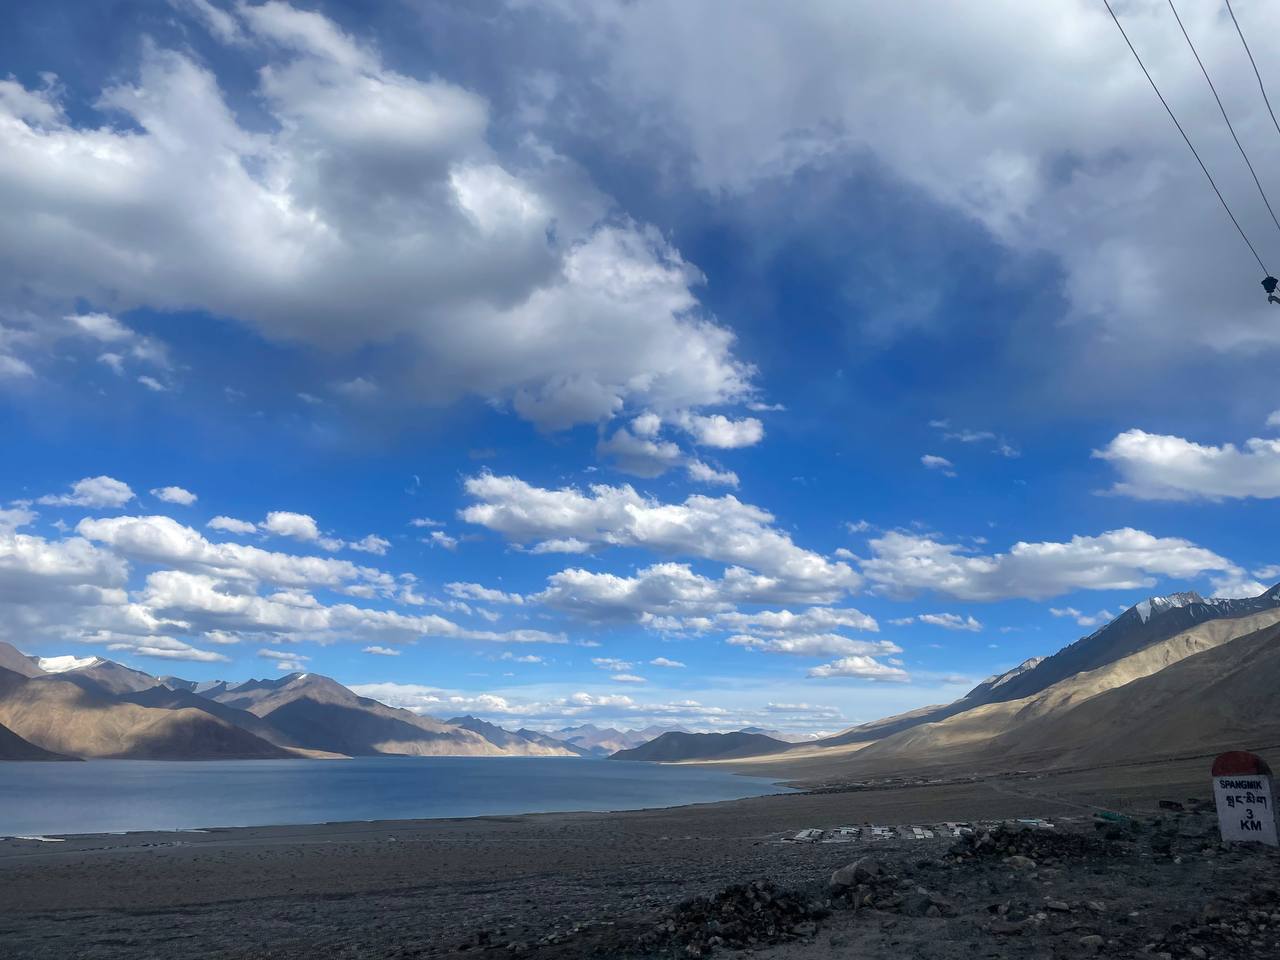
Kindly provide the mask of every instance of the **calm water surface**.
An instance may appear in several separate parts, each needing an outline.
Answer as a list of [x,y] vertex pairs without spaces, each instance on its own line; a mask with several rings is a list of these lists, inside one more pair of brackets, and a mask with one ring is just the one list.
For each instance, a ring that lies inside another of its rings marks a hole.
[[455,817],[536,812],[625,810],[734,799],[788,791],[770,781],[697,768],[571,758],[379,758],[332,761],[305,760],[174,762],[137,761],[37,762],[0,762],[0,836],[319,823],[341,821]]

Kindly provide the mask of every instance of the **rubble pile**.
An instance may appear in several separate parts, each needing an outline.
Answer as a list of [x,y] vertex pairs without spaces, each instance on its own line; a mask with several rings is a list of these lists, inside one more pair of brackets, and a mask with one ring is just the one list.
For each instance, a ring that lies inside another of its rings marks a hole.
[[1120,855],[1123,851],[1121,845],[1122,831],[1110,830],[1103,836],[1090,836],[1078,833],[1064,833],[1006,825],[1001,825],[989,831],[976,832],[960,838],[948,851],[949,858],[955,862],[996,859],[1009,862],[1011,866],[1028,868],[1040,865],[1053,865],[1061,862]]
[[751,883],[728,886],[713,896],[690,899],[678,905],[651,930],[639,938],[639,945],[644,948],[669,947],[675,956],[700,957],[708,955],[718,947],[741,948],[752,945],[812,937],[817,932],[820,921],[830,914],[828,903],[822,898],[799,891],[781,890],[769,881],[757,880]]

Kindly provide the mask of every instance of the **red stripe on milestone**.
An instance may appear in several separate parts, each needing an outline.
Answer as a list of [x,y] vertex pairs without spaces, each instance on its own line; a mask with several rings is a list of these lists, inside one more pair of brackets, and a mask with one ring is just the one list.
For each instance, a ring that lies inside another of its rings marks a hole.
[[1214,760],[1211,776],[1271,775],[1270,767],[1262,758],[1252,753],[1241,751],[1231,751],[1220,755]]

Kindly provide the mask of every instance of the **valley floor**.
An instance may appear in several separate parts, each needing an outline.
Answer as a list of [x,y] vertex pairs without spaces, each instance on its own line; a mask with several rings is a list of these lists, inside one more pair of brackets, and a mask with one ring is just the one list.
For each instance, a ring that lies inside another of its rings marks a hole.
[[[761,938],[754,954],[786,960],[835,956],[886,958],[1137,956],[1150,943],[1149,956],[1224,956],[1229,935],[1233,957],[1280,957],[1276,931],[1280,924],[1280,858],[1273,851],[1219,850],[1212,815],[1159,816],[1158,799],[1209,798],[1207,762],[1199,760],[960,783],[786,795],[716,804],[615,814],[554,814],[499,818],[235,829],[201,833],[78,837],[61,844],[0,840],[0,955],[16,958],[236,957],[283,958],[699,956],[699,946],[682,939],[690,911],[665,924],[679,901],[762,879],[810,903],[830,896],[825,884],[833,869],[865,855],[879,859],[888,873],[869,905],[855,911],[839,900],[831,914],[798,923],[792,934]],[[1078,818],[1060,828],[1098,841],[1090,816],[1099,809],[1118,810],[1144,823],[1108,855],[1046,862],[1018,871],[1000,858],[954,862],[947,855],[951,840],[803,845],[777,842],[802,828],[1036,817]],[[922,889],[943,905],[934,911],[911,909]],[[1183,925],[1174,942],[1159,944],[1175,923]],[[1227,919],[1203,919],[1205,905]]]

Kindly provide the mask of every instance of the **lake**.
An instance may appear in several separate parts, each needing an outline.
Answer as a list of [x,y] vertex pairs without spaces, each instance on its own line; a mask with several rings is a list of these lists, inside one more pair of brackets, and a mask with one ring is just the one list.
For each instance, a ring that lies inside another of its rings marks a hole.
[[789,791],[771,781],[700,768],[573,758],[432,758],[382,757],[332,761],[172,761],[0,762],[0,836],[83,833],[320,823],[324,822],[459,817],[559,811],[616,811],[709,802]]

